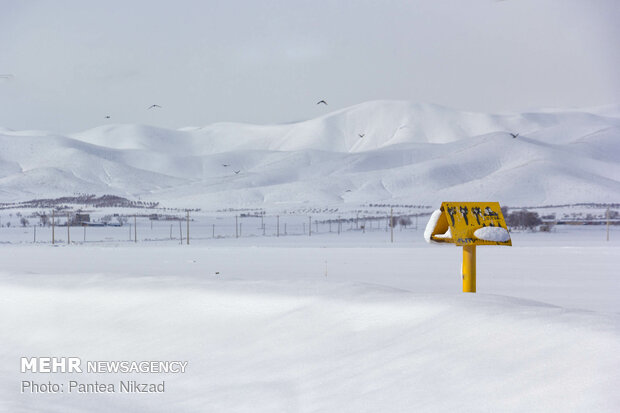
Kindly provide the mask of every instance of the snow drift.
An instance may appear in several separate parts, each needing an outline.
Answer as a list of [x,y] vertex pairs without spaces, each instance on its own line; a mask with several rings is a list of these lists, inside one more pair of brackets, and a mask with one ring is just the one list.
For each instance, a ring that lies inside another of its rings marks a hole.
[[[294,282],[193,281],[170,278],[142,280],[128,278],[108,280],[82,276],[55,280],[73,285],[64,290],[45,283],[41,286],[2,283],[1,312],[22,315],[2,321],[2,362],[11,366],[22,354],[66,354],[88,360],[188,360],[187,373],[174,375],[82,374],[45,374],[45,380],[111,383],[130,379],[142,382],[166,382],[165,394],[21,394],[17,391],[0,401],[0,409],[8,411],[70,410],[105,412],[113,406],[120,411],[250,411],[408,412],[499,411],[584,411],[613,412],[620,401],[614,384],[619,379],[618,325],[604,315],[570,311],[525,300],[479,294],[474,297],[417,294],[369,285],[325,284]],[[4,389],[16,388],[18,372],[1,376]],[[41,381],[41,375],[22,374],[19,379]],[[27,308],[24,303],[36,301],[38,306]],[[46,333],[32,335],[33,330]]]

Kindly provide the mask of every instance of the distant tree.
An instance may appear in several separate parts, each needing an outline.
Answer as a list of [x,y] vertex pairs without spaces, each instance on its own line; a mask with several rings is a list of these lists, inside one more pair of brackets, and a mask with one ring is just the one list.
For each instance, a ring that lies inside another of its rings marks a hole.
[[25,217],[21,217],[20,220],[20,224],[21,222],[22,227],[25,227],[29,225],[29,221]]
[[391,221],[389,220],[388,222],[390,227],[393,228],[398,224],[398,220],[399,218],[395,216],[393,216],[391,217]]
[[43,214],[39,216],[40,221],[40,225],[43,226],[47,226],[49,223],[49,216],[45,215],[47,214]]
[[507,226],[514,228],[521,229],[533,229],[543,223],[538,214],[538,213],[524,210],[516,211],[512,212],[505,216]]
[[398,221],[398,223],[406,228],[407,226],[412,224],[412,222],[410,218],[408,217],[400,217]]
[[541,224],[542,224],[542,220],[540,218],[538,213],[534,212],[525,211],[524,224],[526,228],[532,229]]

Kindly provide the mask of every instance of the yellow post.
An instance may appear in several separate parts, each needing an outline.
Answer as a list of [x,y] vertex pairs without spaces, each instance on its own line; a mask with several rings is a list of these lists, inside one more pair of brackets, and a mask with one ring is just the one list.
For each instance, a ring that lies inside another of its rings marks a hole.
[[463,292],[469,292],[476,293],[476,245],[464,245],[463,248],[462,277],[463,281]]

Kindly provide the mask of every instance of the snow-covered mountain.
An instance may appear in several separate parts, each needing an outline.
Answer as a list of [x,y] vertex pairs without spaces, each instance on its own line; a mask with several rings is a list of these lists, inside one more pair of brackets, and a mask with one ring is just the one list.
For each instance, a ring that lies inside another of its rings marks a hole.
[[70,195],[75,193],[112,194],[161,202],[170,206],[188,207],[263,206],[294,203],[324,204],[382,202],[433,204],[443,200],[470,200],[491,199],[512,206],[591,202],[620,202],[620,105],[574,110],[552,110],[513,114],[487,114],[458,111],[434,105],[394,101],[373,101],[346,108],[304,122],[276,125],[254,125],[234,123],[219,123],[201,127],[171,130],[141,125],[106,125],[68,136],[39,131],[14,131],[0,128],[0,203]]

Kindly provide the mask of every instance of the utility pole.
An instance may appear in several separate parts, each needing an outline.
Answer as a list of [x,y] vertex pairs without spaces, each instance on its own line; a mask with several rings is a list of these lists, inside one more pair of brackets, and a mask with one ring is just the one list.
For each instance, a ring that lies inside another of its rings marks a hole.
[[393,221],[393,207],[391,207],[390,210],[390,225],[391,239],[391,243],[393,243],[393,228],[394,224]]
[[36,243],[36,225],[37,224],[33,225],[34,231],[34,236],[33,243]]
[[134,216],[134,242],[137,243],[137,217],[135,213]]
[[173,224],[170,224],[170,240],[171,240],[173,239],[172,234]]
[[186,233],[187,245],[191,244],[190,243],[190,233],[189,231],[190,227],[190,223],[189,210],[187,210],[187,226]]
[[277,215],[277,237],[279,237],[279,215]]
[[55,210],[52,210],[52,243],[54,246],[55,242]]
[[308,227],[309,227],[308,235],[311,236],[311,218],[309,215],[308,219],[309,217],[309,223]]
[[235,237],[238,238],[239,236],[238,220],[238,216],[236,214],[235,219]]
[[212,238],[215,238],[215,224],[212,224]]
[[606,211],[606,222],[607,220],[606,228],[607,232],[606,236],[606,240],[609,241],[609,237],[610,221],[610,213],[609,206]]
[[179,219],[179,225],[180,241],[181,246],[183,242],[182,229],[181,219]]
[[341,232],[341,217],[339,214],[338,218],[337,227],[337,232],[339,236]]
[[71,244],[70,243],[70,217],[68,212],[67,214],[67,245]]

